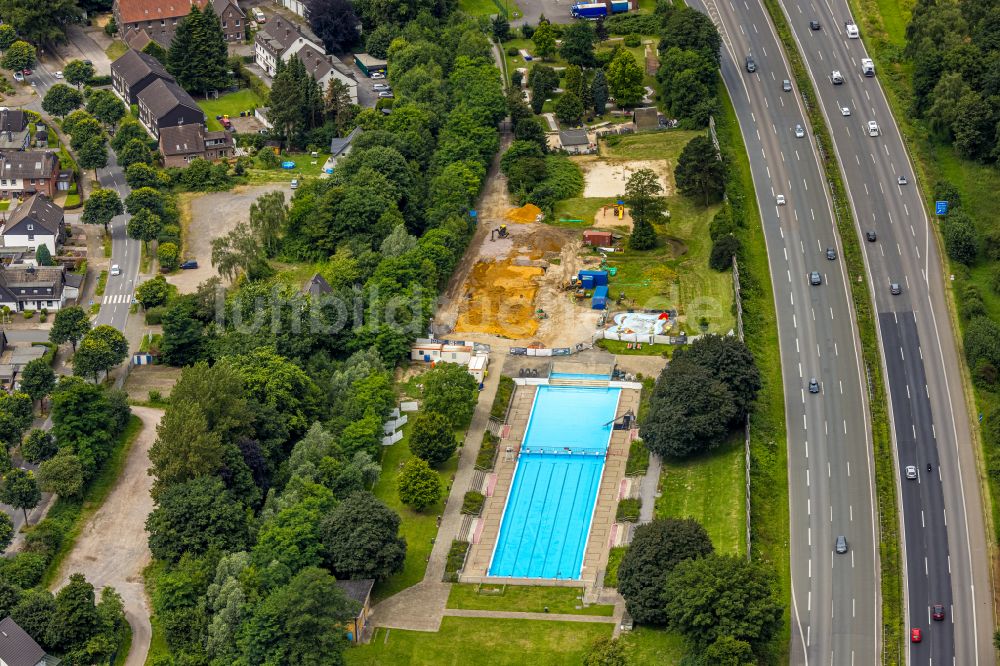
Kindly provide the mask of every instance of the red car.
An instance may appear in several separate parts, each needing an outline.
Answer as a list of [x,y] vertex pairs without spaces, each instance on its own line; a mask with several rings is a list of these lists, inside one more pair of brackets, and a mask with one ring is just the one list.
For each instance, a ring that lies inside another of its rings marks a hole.
[[945,616],[945,610],[944,605],[940,603],[937,603],[932,606],[932,619],[936,621],[940,621],[944,620]]
[[22,70],[22,74],[26,76],[32,75],[32,70],[28,68],[26,68]]
[[917,628],[913,628],[911,631],[911,643],[920,643],[922,640],[922,633],[921,629]]

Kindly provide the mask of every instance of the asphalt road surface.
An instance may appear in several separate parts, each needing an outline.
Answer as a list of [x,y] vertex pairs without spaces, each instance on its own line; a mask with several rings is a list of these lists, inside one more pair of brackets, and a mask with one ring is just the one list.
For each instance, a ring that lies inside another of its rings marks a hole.
[[[856,330],[829,201],[804,112],[795,91],[783,92],[783,80],[792,78],[776,36],[762,7],[739,0],[738,6],[726,0],[700,0],[692,5],[710,15],[723,36],[722,75],[732,97],[747,147],[764,226],[777,311],[785,397],[788,456],[792,590],[792,664],[876,664],[879,659],[879,580],[873,504],[872,453],[869,420]],[[846,536],[849,548],[843,555],[833,552],[836,536]],[[746,54],[753,54],[757,71],[748,74],[745,65]],[[813,376],[820,382],[820,393],[811,393],[807,386]],[[810,286],[809,273],[819,271],[823,284]],[[837,259],[826,259],[826,248],[834,248]],[[802,125],[804,137],[796,137],[795,126]],[[777,195],[785,196],[786,205],[777,204]]]
[[[784,0],[784,8],[818,93],[828,122],[859,230],[876,232],[876,242],[862,242],[879,320],[879,328],[889,394],[900,490],[906,569],[907,628],[921,628],[924,641],[910,645],[909,664],[993,664],[991,592],[982,505],[959,361],[944,292],[942,260],[902,140],[878,80],[878,62],[874,78],[863,75],[861,60],[868,56],[861,39],[848,39],[844,24],[850,17],[846,2],[839,0],[812,3]],[[943,603],[947,611],[944,622],[929,619],[932,604]],[[919,481],[904,479],[905,466],[914,464],[920,472]],[[845,83],[834,86],[831,75],[834,68],[842,73]],[[877,136],[870,136],[868,121],[877,122]],[[810,30],[809,20],[819,20],[822,29]],[[897,283],[902,293],[893,296],[889,285]]]

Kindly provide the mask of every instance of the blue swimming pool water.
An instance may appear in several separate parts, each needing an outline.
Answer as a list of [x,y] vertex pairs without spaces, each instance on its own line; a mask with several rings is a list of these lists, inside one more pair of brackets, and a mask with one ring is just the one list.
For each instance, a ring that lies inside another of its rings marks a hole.
[[554,378],[569,379],[598,380],[606,380],[610,379],[610,374],[598,374],[576,373],[568,373],[552,372],[549,376],[550,379]]
[[505,509],[489,572],[490,576],[575,579],[579,578],[611,430],[610,422],[615,416],[620,389],[539,386]]

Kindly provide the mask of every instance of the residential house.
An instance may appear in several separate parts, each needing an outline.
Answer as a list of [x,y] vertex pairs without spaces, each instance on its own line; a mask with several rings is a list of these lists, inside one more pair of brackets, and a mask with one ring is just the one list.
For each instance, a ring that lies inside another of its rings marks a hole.
[[375,581],[371,579],[363,579],[361,580],[337,580],[336,585],[343,592],[345,597],[359,604],[360,608],[357,614],[346,626],[349,640],[354,643],[360,643],[371,611],[370,602],[371,593]]
[[189,124],[204,124],[206,115],[190,95],[174,82],[158,79],[144,88],[137,96],[140,121],[154,138],[158,139],[160,130],[164,128]]
[[0,233],[4,246],[8,248],[21,247],[33,254],[41,244],[47,246],[51,256],[56,256],[59,248],[65,239],[66,233],[64,213],[63,209],[54,203],[45,194],[37,194],[30,197],[14,210],[4,224]]
[[3,108],[0,112],[0,150],[24,150],[28,148],[30,140],[30,132],[28,126],[28,118],[23,110]]
[[144,30],[148,37],[164,48],[169,48],[179,22],[190,13],[191,5],[196,5],[203,11],[210,1],[222,24],[224,37],[229,41],[240,41],[244,40],[246,19],[245,15],[234,0],[113,0],[112,12],[122,38],[127,43],[135,42],[136,38],[133,34]]
[[268,75],[273,77],[276,73],[277,64],[279,60],[287,60],[308,44],[321,53],[324,51],[321,41],[310,32],[299,25],[293,23],[279,15],[271,15],[267,22],[255,35],[254,57],[256,62]]
[[331,155],[328,161],[334,166],[338,160],[345,158],[350,153],[353,141],[363,131],[360,126],[355,128],[345,137],[336,137],[331,140],[330,150]]
[[137,103],[138,94],[155,81],[162,80],[175,83],[175,79],[156,58],[140,51],[131,48],[111,64],[112,86],[115,94],[128,105]]
[[340,81],[346,85],[352,102],[356,104],[358,99],[357,89],[358,83],[350,73],[349,69],[337,60],[325,54],[322,50],[318,49],[311,44],[304,44],[294,55],[304,64],[305,68],[325,90],[331,81],[335,79]]
[[54,666],[59,663],[59,659],[46,654],[36,641],[21,628],[11,617],[7,616],[0,623],[0,664],[7,666]]
[[586,130],[582,129],[559,131],[560,147],[565,151],[571,154],[585,154],[595,151],[590,141]]
[[0,269],[0,307],[7,306],[12,311],[39,310],[44,308],[51,312],[63,308],[69,296],[66,292],[66,272],[64,266],[38,266],[23,264],[16,264]]
[[41,192],[52,199],[59,190],[69,189],[69,178],[60,179],[59,160],[56,153],[37,150],[0,152],[0,199],[25,196]]
[[313,298],[318,298],[334,292],[327,280],[317,273],[309,281],[302,290],[303,293]]
[[212,161],[226,159],[234,155],[234,145],[232,137],[228,131],[207,131],[202,124],[189,124],[177,126],[165,127],[159,133],[159,148],[164,160],[164,167],[185,167],[194,159],[200,158]]

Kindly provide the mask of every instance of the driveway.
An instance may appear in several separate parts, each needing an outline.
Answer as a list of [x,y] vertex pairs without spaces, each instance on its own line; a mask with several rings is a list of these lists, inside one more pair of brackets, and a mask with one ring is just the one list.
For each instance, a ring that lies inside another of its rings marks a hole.
[[128,455],[123,472],[103,504],[83,528],[75,546],[65,560],[53,590],[64,587],[72,573],[82,572],[97,590],[112,585],[123,599],[126,618],[132,628],[132,642],[125,666],[141,666],[145,663],[151,639],[150,610],[143,583],[142,571],[151,559],[144,522],[153,508],[150,492],[153,480],[146,472],[150,465],[149,450],[156,436],[156,427],[162,415],[162,410],[144,407],[133,407],[132,412],[142,420],[142,428]]

